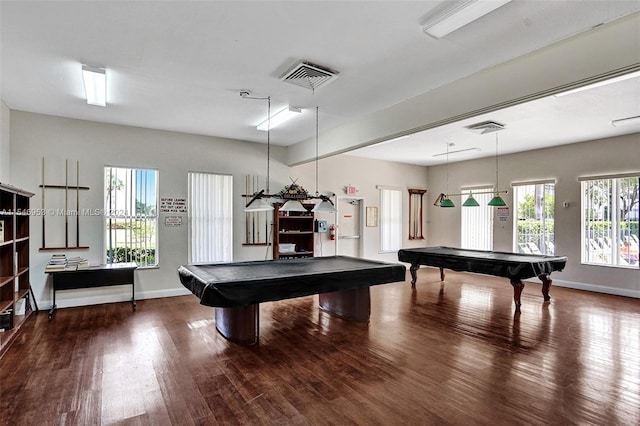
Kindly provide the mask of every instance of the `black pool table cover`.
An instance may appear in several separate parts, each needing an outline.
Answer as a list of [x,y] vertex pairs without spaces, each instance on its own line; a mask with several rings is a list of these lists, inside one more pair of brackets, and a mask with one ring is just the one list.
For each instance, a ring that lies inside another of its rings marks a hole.
[[563,271],[568,257],[560,256],[537,255],[464,249],[440,246],[438,247],[431,247],[407,249],[401,249],[398,253],[398,260],[416,265],[421,265],[445,268],[457,271],[464,271],[506,277],[512,280],[521,280],[542,275],[547,275],[554,271]]
[[227,263],[211,264],[192,264],[179,266],[178,272],[181,283],[200,299],[202,305],[216,307],[238,307],[258,303],[359,288],[406,280],[406,266],[399,264],[387,263],[344,256],[331,256]]

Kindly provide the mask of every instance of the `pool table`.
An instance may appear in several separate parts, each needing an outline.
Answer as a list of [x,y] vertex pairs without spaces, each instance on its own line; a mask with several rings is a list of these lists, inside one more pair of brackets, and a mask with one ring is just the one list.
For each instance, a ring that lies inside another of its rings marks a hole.
[[554,256],[474,250],[439,246],[422,248],[402,249],[398,251],[398,261],[411,263],[410,271],[412,278],[411,284],[414,288],[417,278],[417,271],[421,265],[439,267],[441,282],[445,279],[444,268],[461,271],[485,274],[509,278],[514,290],[514,300],[516,307],[516,312],[520,312],[521,300],[521,295],[524,285],[522,280],[536,276],[543,282],[542,291],[545,303],[550,300],[549,291],[552,281],[548,276],[555,271],[563,271],[568,258],[564,256]]
[[178,273],[181,283],[200,299],[202,305],[215,307],[216,328],[228,340],[241,344],[253,344],[258,342],[259,330],[259,303],[319,294],[319,304],[323,310],[346,319],[358,321],[368,321],[370,313],[369,286],[404,281],[406,277],[406,266],[344,256],[330,256],[212,264],[192,264],[179,266]]

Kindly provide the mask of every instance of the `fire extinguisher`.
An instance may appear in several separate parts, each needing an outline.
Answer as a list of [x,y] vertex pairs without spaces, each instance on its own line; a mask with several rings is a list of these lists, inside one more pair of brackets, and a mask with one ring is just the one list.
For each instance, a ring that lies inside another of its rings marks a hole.
[[333,224],[329,227],[330,235],[330,240],[335,240],[336,238],[335,230],[335,226]]

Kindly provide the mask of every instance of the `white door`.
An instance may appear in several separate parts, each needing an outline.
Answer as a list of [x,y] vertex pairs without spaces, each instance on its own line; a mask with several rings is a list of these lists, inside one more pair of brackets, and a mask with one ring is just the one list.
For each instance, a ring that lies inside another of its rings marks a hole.
[[337,241],[336,254],[355,257],[360,257],[362,244],[362,227],[363,201],[361,198],[343,197],[338,197],[337,203],[336,222],[338,224],[336,232]]

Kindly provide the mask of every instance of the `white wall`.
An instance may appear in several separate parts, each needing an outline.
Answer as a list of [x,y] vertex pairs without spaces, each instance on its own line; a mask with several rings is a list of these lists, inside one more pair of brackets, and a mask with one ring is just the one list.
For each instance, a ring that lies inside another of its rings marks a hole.
[[[555,198],[555,240],[556,254],[568,256],[567,268],[562,272],[553,274],[554,283],[572,287],[636,297],[640,297],[640,270],[585,265],[581,265],[581,231],[580,184],[577,177],[640,171],[640,132],[636,134],[514,154],[499,156],[499,189],[508,189],[510,193],[505,199],[511,208],[508,222],[501,222],[494,218],[494,250],[512,251],[513,225],[511,194],[511,183],[550,179],[556,179]],[[430,245],[460,246],[460,208],[442,209],[433,206],[434,193],[446,192],[446,165],[428,168],[428,178],[431,197],[428,206],[428,216],[427,233]],[[464,186],[493,185],[495,181],[495,158],[487,158],[449,164],[449,192],[456,193]],[[464,200],[455,199],[456,205],[460,206]],[[563,202],[568,202],[570,207],[562,208]]]
[[10,113],[11,115],[10,109],[6,106],[4,102],[0,101],[0,182],[11,184],[10,183]]
[[[42,158],[45,158],[47,184],[64,184],[65,159],[70,159],[70,181],[75,183],[75,160],[80,162],[80,185],[91,187],[80,194],[80,209],[100,209],[104,207],[104,165],[159,169],[159,197],[172,197],[187,198],[187,172],[192,171],[232,174],[234,178],[234,194],[244,194],[246,174],[266,175],[266,145],[232,140],[105,124],[23,112],[13,110],[11,114],[11,174],[8,183],[36,194],[31,200],[31,208],[40,208],[42,201],[40,187]],[[176,269],[187,261],[188,228],[186,214],[183,218],[183,226],[176,228],[164,227],[164,214],[161,214],[159,229],[159,268],[136,271],[136,290],[139,298],[160,297],[187,292],[179,282]],[[31,282],[40,308],[48,308],[51,303],[51,288],[45,281],[44,267],[53,252],[40,252],[42,233],[42,217],[32,216],[30,221],[31,237]],[[80,216],[80,245],[91,247],[85,251],[67,251],[68,256],[83,256],[96,263],[103,262],[103,217]],[[59,307],[128,299],[130,295],[130,287],[104,287],[98,292],[91,290],[78,290],[59,292],[56,297]],[[265,247],[243,247],[245,198],[237,196],[234,208],[236,219],[234,223],[234,260],[252,260],[265,258]],[[283,163],[284,148],[271,147],[271,193],[289,182],[290,168]]]
[[[80,195],[80,208],[103,209],[103,167],[107,165],[153,168],[160,170],[160,197],[187,197],[187,172],[196,171],[233,174],[235,194],[243,194],[245,174],[265,174],[266,146],[261,144],[83,121],[11,110],[10,131],[11,173],[6,182],[37,194],[32,199],[32,208],[41,208],[41,166],[43,156],[46,160],[48,184],[62,183],[65,159],[80,163],[80,184],[92,188]],[[565,200],[571,204],[569,208],[556,207],[556,253],[568,256],[569,262],[564,272],[554,274],[554,284],[640,297],[640,271],[580,265],[580,187],[577,176],[638,171],[640,164],[640,134],[626,136],[515,154],[500,157],[500,188],[510,188],[510,182],[556,178],[556,200],[559,207]],[[350,184],[358,188],[358,196],[364,198],[364,205],[379,207],[378,185],[403,187],[403,206],[408,207],[408,188],[429,189],[424,201],[426,221],[424,241],[403,241],[403,247],[434,245],[458,245],[460,241],[460,208],[443,210],[432,206],[433,198],[445,189],[445,166],[423,167],[355,157],[344,154],[319,161],[319,191],[344,195],[343,187]],[[159,230],[159,268],[136,271],[137,297],[144,298],[186,294],[177,277],[176,268],[187,261],[187,223],[178,228],[164,228],[161,214]],[[31,282],[41,309],[51,305],[51,290],[43,270],[52,252],[38,252],[41,242],[41,217],[31,216]],[[276,192],[294,178],[311,193],[315,193],[315,162],[289,168],[284,163],[284,148],[273,147],[271,161],[271,192]],[[494,159],[486,159],[449,164],[449,191],[453,192],[463,186],[492,184],[495,178]],[[89,251],[67,251],[67,255],[88,257],[92,262],[103,262],[103,217],[81,217],[80,221],[80,244],[90,246]],[[105,288],[99,290],[79,290],[60,292],[57,296],[60,307],[128,299],[130,288]],[[242,247],[244,235],[244,198],[238,196],[234,208],[238,215],[234,225],[234,260],[263,259],[271,251],[261,247]],[[379,227],[364,227],[364,248],[362,257],[392,262],[398,260],[395,254],[379,253]],[[512,217],[507,223],[495,222],[495,250],[511,251]],[[327,234],[322,237],[324,256],[335,253]],[[407,235],[408,211],[404,208],[403,235]],[[335,222],[330,213],[326,219],[331,223]]]
[[[355,186],[358,190],[357,197],[364,197],[364,206],[380,207],[379,191],[375,185],[381,185],[401,188],[403,192],[403,247],[417,247],[425,245],[425,241],[408,240],[408,211],[409,195],[407,189],[412,188],[423,189],[427,187],[427,167],[418,166],[356,157],[345,154],[319,160],[318,164],[319,174],[319,193],[326,194],[332,192],[338,195],[345,195],[344,188],[348,185]],[[364,251],[360,257],[392,262],[397,262],[397,253],[380,253],[380,227],[364,227],[364,232],[362,236],[364,240]],[[293,167],[292,172],[299,181],[311,194],[315,194],[315,162]],[[335,255],[335,246],[329,239],[328,233],[321,235],[323,246],[323,255]],[[328,220],[329,224],[336,222],[333,214],[324,213],[318,216]],[[424,204],[428,203],[425,197]]]

